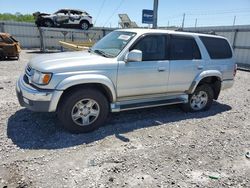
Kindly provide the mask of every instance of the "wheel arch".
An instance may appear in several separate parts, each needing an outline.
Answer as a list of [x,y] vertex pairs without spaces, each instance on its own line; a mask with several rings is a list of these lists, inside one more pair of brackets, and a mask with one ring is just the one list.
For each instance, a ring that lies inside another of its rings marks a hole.
[[59,101],[57,105],[57,107],[59,103],[62,98],[69,93],[76,89],[89,88],[97,89],[98,90],[102,92],[107,98],[110,103],[116,101],[116,95],[115,88],[113,83],[110,79],[105,76],[101,75],[81,75],[83,76],[76,75],[78,76],[74,76],[67,78],[61,82],[57,85],[56,90],[60,90],[64,92],[63,93],[60,97]]
[[80,22],[80,24],[84,22],[88,23],[90,26],[90,22],[86,19],[81,19]]
[[210,71],[205,71],[199,74],[192,83],[188,91],[188,94],[190,94],[194,92],[197,87],[203,84],[207,84],[211,85],[212,88],[214,92],[214,99],[217,100],[220,93],[221,88],[222,76],[221,72],[220,72],[216,70],[208,70]]

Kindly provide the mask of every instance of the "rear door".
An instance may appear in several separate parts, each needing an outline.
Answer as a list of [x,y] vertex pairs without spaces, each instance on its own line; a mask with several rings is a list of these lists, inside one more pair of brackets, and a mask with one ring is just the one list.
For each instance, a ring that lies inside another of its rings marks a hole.
[[140,39],[132,46],[130,50],[137,49],[142,51],[142,62],[128,62],[120,61],[118,70],[117,93],[119,98],[124,97],[138,96],[142,95],[163,93],[167,92],[167,88],[169,69],[169,62],[167,59],[167,52],[166,47],[168,42],[167,35],[161,34],[152,34],[144,36]]
[[170,38],[170,44],[169,48],[170,54],[170,69],[168,89],[169,92],[183,92],[189,89],[190,86],[195,77],[198,73],[202,71],[205,62],[202,59],[200,51],[198,46],[194,37],[185,35],[179,35],[175,34],[177,35],[171,35]]

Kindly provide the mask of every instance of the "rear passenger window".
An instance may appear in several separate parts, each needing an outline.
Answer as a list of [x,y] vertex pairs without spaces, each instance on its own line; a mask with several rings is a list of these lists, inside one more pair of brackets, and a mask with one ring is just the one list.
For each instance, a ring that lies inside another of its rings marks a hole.
[[139,41],[132,49],[142,50],[142,60],[145,61],[150,61],[165,60],[167,51],[166,48],[166,37],[163,35],[149,35],[151,36],[146,36]]
[[194,38],[182,36],[171,36],[170,53],[170,60],[188,60],[197,59],[201,59],[201,56],[200,51],[198,47]]
[[231,58],[232,56],[232,52],[229,44],[225,39],[219,38],[208,37],[200,36],[200,38],[205,46],[208,52],[211,59],[222,59]]

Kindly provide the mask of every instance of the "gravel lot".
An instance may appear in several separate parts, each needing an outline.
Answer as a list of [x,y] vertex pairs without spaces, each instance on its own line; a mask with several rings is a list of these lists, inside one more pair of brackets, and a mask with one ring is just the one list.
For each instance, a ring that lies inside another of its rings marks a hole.
[[250,161],[245,155],[250,149],[250,73],[238,71],[234,87],[221,93],[219,100],[214,103],[210,111],[198,113],[184,113],[176,106],[145,109],[110,115],[107,125],[92,133],[87,134],[75,135],[65,132],[58,124],[55,114],[45,113],[34,113],[20,107],[16,98],[15,89],[15,82],[29,59],[38,54],[23,50],[19,61],[12,60],[0,62],[0,181],[0,187],[128,187],[250,187]]

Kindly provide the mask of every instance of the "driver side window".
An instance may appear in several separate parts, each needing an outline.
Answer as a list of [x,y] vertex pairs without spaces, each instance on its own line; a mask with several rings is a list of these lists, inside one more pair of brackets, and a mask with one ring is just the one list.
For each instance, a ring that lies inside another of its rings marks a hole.
[[166,60],[167,55],[166,52],[167,52],[166,47],[166,39],[167,37],[163,35],[148,35],[139,40],[133,47],[131,50],[136,49],[142,51],[142,61],[153,61],[162,60]]

